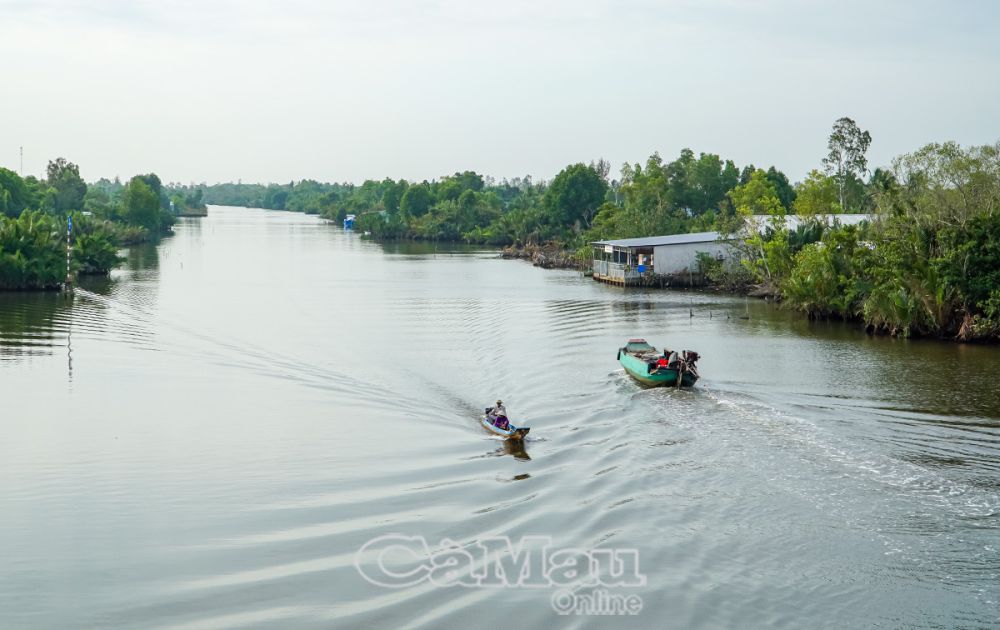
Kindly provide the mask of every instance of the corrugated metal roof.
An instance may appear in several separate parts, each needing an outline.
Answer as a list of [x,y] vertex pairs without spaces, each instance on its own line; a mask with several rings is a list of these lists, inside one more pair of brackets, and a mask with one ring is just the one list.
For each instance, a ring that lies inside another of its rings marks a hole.
[[673,245],[695,243],[712,242],[717,240],[719,236],[719,232],[702,232],[698,233],[681,234],[647,237],[601,241],[592,242],[593,245],[611,245],[617,247],[652,247],[664,245]]
[[[607,245],[630,248],[710,242],[718,240],[719,232],[701,232],[694,233],[599,241],[592,242],[592,245],[602,246]],[[793,230],[803,223],[810,220],[819,220],[828,224],[837,223],[844,225],[855,225],[863,221],[872,221],[875,215],[867,214],[829,214],[810,216],[789,215],[783,216],[787,228]],[[774,217],[770,215],[754,215],[756,226],[759,231],[763,231],[770,226],[770,222]]]
[[[857,225],[865,221],[872,222],[874,215],[870,214],[823,214],[821,215],[788,215],[785,217],[787,229],[795,229],[799,226],[812,220],[817,220],[823,223],[830,225],[834,223],[838,223],[843,226],[852,225]],[[754,217],[757,218],[766,219],[769,217]]]

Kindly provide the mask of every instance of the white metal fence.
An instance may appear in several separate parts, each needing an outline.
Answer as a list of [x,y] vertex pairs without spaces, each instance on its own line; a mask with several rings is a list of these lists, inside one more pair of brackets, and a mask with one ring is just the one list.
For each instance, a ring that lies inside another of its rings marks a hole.
[[[593,272],[595,276],[616,281],[630,281],[639,279],[641,275],[635,267],[624,264],[600,260],[593,260]],[[652,273],[652,266],[647,266],[645,272]]]

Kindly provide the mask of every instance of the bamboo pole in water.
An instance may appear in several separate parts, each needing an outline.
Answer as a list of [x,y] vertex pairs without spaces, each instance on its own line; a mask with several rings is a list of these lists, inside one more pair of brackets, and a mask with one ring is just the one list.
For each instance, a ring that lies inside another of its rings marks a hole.
[[71,271],[72,251],[72,243],[71,239],[72,229],[72,217],[70,214],[67,218],[66,250],[66,272],[65,285],[67,289],[72,288],[73,280]]

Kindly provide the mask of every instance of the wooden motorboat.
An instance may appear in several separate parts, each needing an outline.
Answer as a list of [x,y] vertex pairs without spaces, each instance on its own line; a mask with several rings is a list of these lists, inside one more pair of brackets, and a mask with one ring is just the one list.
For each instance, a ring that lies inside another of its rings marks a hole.
[[618,350],[618,361],[629,375],[644,385],[651,387],[661,386],[692,387],[699,378],[696,366],[699,357],[698,353],[686,350],[681,353],[665,350],[661,353],[644,339],[629,339],[626,345]]
[[481,423],[487,430],[508,440],[523,440],[525,436],[529,433],[531,427],[517,427],[511,424],[507,429],[500,428],[494,425],[488,413],[484,413],[481,419]]

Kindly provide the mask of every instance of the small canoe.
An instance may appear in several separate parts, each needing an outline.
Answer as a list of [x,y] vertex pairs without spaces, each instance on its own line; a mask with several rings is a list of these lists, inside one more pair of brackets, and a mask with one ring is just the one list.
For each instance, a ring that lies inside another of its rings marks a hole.
[[699,356],[696,352],[688,351],[679,354],[666,351],[662,353],[643,339],[630,339],[626,345],[618,350],[618,360],[628,374],[643,385],[650,387],[662,386],[685,387],[692,387],[699,378],[696,365]]
[[488,416],[484,415],[481,418],[481,423],[487,430],[508,440],[523,440],[525,436],[529,433],[531,427],[516,427],[511,424],[507,430],[499,428],[493,425]]

